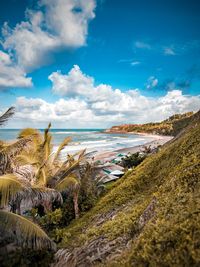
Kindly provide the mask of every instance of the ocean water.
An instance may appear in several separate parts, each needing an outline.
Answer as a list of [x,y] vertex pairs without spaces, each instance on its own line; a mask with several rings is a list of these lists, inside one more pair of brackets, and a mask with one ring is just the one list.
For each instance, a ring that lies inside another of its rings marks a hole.
[[[72,137],[72,142],[64,149],[63,153],[72,153],[86,148],[88,152],[95,151],[110,151],[117,150],[123,148],[131,147],[144,144],[153,140],[153,137],[149,136],[144,136],[129,134],[113,134],[103,133],[103,129],[51,129],[51,131],[53,138],[54,149],[56,149],[63,139],[68,136]],[[0,129],[0,140],[4,140],[11,141],[16,139],[20,130],[18,129]],[[41,132],[44,132],[44,130],[40,129]]]

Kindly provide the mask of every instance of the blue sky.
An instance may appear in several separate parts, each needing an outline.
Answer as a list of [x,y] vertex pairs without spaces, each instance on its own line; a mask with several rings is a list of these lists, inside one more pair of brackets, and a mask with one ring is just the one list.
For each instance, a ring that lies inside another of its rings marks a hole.
[[15,105],[17,110],[15,121],[10,122],[9,127],[27,127],[30,123],[37,127],[45,127],[46,123],[51,120],[54,126],[61,128],[66,124],[66,128],[108,127],[114,124],[133,122],[142,122],[160,120],[174,113],[200,109],[200,57],[200,2],[196,0],[160,0],[155,1],[135,0],[87,0],[43,0],[39,1],[27,0],[2,0],[0,4],[0,26],[2,30],[0,48],[0,111],[11,105]]

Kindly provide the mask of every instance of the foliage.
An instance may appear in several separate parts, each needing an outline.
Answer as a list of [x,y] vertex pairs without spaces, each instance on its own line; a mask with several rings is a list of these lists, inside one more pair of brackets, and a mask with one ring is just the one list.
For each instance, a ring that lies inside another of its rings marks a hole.
[[44,248],[55,249],[55,244],[51,241],[47,235],[39,226],[27,219],[23,217],[13,213],[1,210],[0,211],[0,228],[4,230],[4,234],[7,235],[11,236],[11,238],[13,238],[15,242],[22,246],[35,249],[42,249]]
[[6,250],[4,251],[0,249],[0,257],[1,267],[17,267],[17,266],[21,267],[25,267],[29,266],[36,267],[40,266],[45,267],[49,267],[50,265],[53,261],[54,253],[53,255],[52,251],[46,249],[38,251],[26,248],[20,249],[22,248],[18,248],[14,251],[10,251],[9,254],[9,258]]
[[193,112],[186,112],[188,113],[180,114],[176,114],[161,122],[150,123],[142,124],[127,124],[118,126],[114,126],[109,130],[112,132],[130,132],[147,133],[165,135],[170,135],[175,136],[191,122],[191,119],[194,114]]
[[10,107],[4,114],[0,116],[0,126],[4,125],[14,114],[15,112],[15,108],[14,107]]
[[[49,124],[43,135],[37,130],[31,128],[23,129],[19,134],[19,140],[32,137],[32,144],[30,148],[24,151],[15,159],[15,163],[20,169],[24,166],[30,166],[32,171],[29,179],[31,182],[31,186],[34,187],[34,191],[43,191],[43,196],[40,192],[40,199],[38,195],[37,205],[43,205],[45,209],[45,212],[51,210],[53,202],[62,198],[60,193],[60,197],[55,197],[55,192],[58,191],[62,192],[67,191],[71,192],[73,197],[75,216],[78,217],[79,213],[78,201],[80,185],[83,179],[81,178],[80,171],[83,163],[84,165],[86,161],[85,156],[85,150],[79,152],[74,155],[68,155],[66,160],[61,161],[61,152],[68,144],[72,138],[66,137],[55,152],[53,150],[52,136],[50,132],[51,124]],[[25,179],[24,175],[22,175],[22,179]],[[49,196],[49,199],[46,198]]]
[[3,206],[8,205],[10,199],[11,199],[15,196],[17,192],[21,191],[23,188],[23,183],[22,183],[17,179],[15,175],[11,174],[5,174],[7,175],[0,176],[0,193],[1,191],[0,204],[1,204],[0,206]]
[[125,168],[130,168],[138,166],[146,157],[146,155],[145,154],[141,154],[138,152],[135,153],[130,155],[128,155],[122,159],[122,166]]
[[[119,255],[119,244],[117,245],[118,253],[116,259],[112,253],[112,260],[106,261],[106,254],[100,261],[104,261],[106,266],[199,266],[200,262],[200,248],[199,244],[200,220],[200,175],[200,111],[196,116],[196,118],[181,136],[165,146],[156,154],[152,154],[129,174],[124,176],[121,180],[116,182],[115,187],[110,190],[107,195],[100,199],[96,206],[81,218],[62,230],[62,242],[58,245],[68,248],[74,247],[75,249],[83,250],[86,256],[95,240],[103,240],[107,242],[107,247],[109,247],[109,243],[112,239],[112,247],[116,239],[129,240],[129,246],[125,244]],[[150,217],[145,220],[146,211],[151,204],[155,199],[155,210],[150,210]],[[98,266],[98,255],[94,253],[93,258],[97,257],[96,262]],[[112,212],[114,216],[107,216]]]
[[62,216],[62,211],[59,207],[59,209],[57,209],[52,212],[48,212],[45,216],[41,217],[40,222],[44,227],[48,229],[52,226],[58,226],[60,224],[63,214]]
[[[29,220],[23,217],[4,210],[0,210],[0,221],[1,243],[3,238],[4,242],[7,239],[12,240],[16,244],[17,242],[20,246],[35,249],[41,249],[46,248],[51,249],[55,249],[55,245],[50,239],[47,235],[40,227]],[[1,157],[0,173],[5,175],[0,176],[0,201],[1,207],[7,205],[9,201],[13,199],[18,193],[26,188],[26,183],[17,179],[16,175],[8,172],[13,172],[13,158],[20,154],[27,146],[32,140],[30,135],[28,138],[23,138],[11,144],[7,144],[3,142],[0,143],[0,159]],[[0,125],[4,124],[14,113],[14,108],[10,107],[0,118]]]

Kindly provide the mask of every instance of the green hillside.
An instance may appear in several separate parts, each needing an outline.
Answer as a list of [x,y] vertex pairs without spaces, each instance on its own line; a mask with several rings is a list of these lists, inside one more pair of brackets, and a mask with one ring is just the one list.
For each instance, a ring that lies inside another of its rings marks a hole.
[[187,112],[189,113],[180,114],[176,114],[161,122],[150,123],[142,124],[127,124],[116,126],[114,126],[106,131],[107,132],[127,132],[146,133],[155,134],[170,135],[174,136],[176,135],[184,128],[189,124],[193,115],[193,112]]
[[104,196],[92,210],[63,230],[58,230],[54,236],[62,241],[59,244],[60,248],[56,255],[56,262],[54,266],[171,266],[200,266],[200,111],[190,119],[190,124],[179,137],[170,143],[165,145],[158,153],[149,157],[133,171],[128,173],[119,181],[115,185],[108,194]]

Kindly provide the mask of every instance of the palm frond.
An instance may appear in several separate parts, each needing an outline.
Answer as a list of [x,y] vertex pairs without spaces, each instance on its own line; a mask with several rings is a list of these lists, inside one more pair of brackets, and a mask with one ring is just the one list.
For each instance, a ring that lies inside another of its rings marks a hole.
[[30,164],[30,165],[34,166],[38,164],[39,164],[39,163],[36,158],[34,154],[30,153],[24,153],[26,154],[21,154],[19,155],[15,158],[15,162],[16,164],[21,166],[22,165],[26,165]]
[[31,188],[32,192],[30,196],[30,198],[33,202],[34,205],[37,206],[40,204],[45,203],[49,203],[51,204],[56,201],[57,202],[59,202],[62,206],[63,202],[63,199],[61,193],[56,190],[51,188],[43,187],[35,185]]
[[24,129],[23,129],[19,132],[18,137],[19,139],[28,137],[29,136],[37,136],[37,139],[39,135],[40,137],[41,133],[36,129],[32,128],[26,128]]
[[[36,184],[40,186],[44,186],[45,184],[45,179],[46,176],[44,170],[44,163],[37,169],[36,173],[35,178],[36,176]],[[45,177],[44,176],[45,174]]]
[[81,159],[75,160],[73,156],[72,158],[69,154],[68,157],[68,158],[56,172],[49,180],[48,183],[51,187],[54,187],[56,184],[57,183],[62,180],[66,177],[71,173],[79,168],[80,164],[81,160],[82,162],[82,157],[78,157]]
[[75,190],[79,188],[80,186],[80,182],[78,178],[74,175],[73,174],[68,176],[67,176],[59,182],[58,183],[55,188],[60,191],[65,191],[65,190],[73,188],[73,190]]
[[39,145],[37,150],[36,153],[40,162],[43,162],[47,160],[51,154],[52,150],[52,143],[51,145],[52,138],[51,134],[49,132],[51,125],[51,123],[50,122],[48,126],[45,130],[44,133],[44,137],[43,142]]
[[26,164],[22,165],[16,165],[14,169],[13,167],[13,174],[16,175],[19,180],[27,181],[30,184],[34,184],[36,179],[35,180],[35,175],[36,169],[34,165],[29,164]]
[[53,164],[55,164],[60,160],[60,156],[61,152],[71,141],[72,140],[71,137],[66,137],[63,141],[59,146],[53,158]]
[[24,188],[24,186],[23,182],[18,180],[15,175],[11,174],[5,174],[7,175],[0,176],[0,186],[1,198],[0,202],[1,206],[4,206],[8,204],[9,200],[13,198],[16,194],[18,192]]
[[15,242],[23,247],[26,247],[34,249],[55,249],[56,248],[55,243],[53,243],[44,231],[36,224],[22,216],[8,212],[0,210],[0,226],[6,233],[7,234],[11,236],[11,238],[15,239]]
[[6,146],[1,152],[2,152],[10,156],[11,157],[17,156],[20,153],[26,148],[27,148],[27,147],[32,140],[31,137],[27,137],[29,138],[24,138],[20,139],[17,141],[13,143]]
[[0,126],[1,126],[9,120],[9,118],[10,118],[14,115],[15,111],[15,108],[14,107],[10,107],[4,114],[0,116]]
[[43,146],[45,146],[45,145],[48,140],[49,135],[49,131],[51,127],[51,123],[49,123],[47,128],[45,129],[44,134],[44,139]]
[[84,159],[85,154],[86,150],[87,149],[82,149],[84,150],[80,151],[80,153],[78,157],[78,159],[79,161]]

